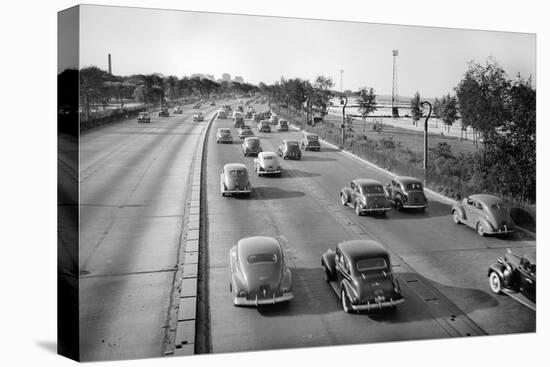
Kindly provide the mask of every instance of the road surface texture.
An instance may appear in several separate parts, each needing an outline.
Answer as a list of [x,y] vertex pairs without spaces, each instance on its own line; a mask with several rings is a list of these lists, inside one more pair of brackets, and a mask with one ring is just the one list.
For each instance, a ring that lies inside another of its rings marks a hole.
[[86,132],[80,138],[80,231],[80,317],[81,357],[83,361],[157,357],[162,355],[165,328],[170,326],[169,318],[175,274],[181,242],[181,236],[193,161],[198,148],[200,134],[206,130],[209,119],[214,113],[215,107],[203,108],[205,122],[192,122],[192,115],[196,111],[187,106],[183,114],[160,117],[151,113],[151,124],[137,123],[136,118]]
[[[519,232],[507,237],[479,237],[473,229],[452,223],[449,204],[428,195],[431,206],[423,213],[390,211],[386,217],[356,216],[351,208],[342,206],[339,201],[339,190],[355,178],[374,178],[386,185],[390,179],[386,174],[324,144],[320,152],[303,152],[302,161],[282,161],[283,177],[257,177],[253,172],[253,157],[244,157],[232,120],[214,120],[207,142],[206,180],[208,231],[208,267],[211,343],[212,352],[225,352],[439,338],[510,333],[534,332],[536,323],[535,312],[507,296],[492,294],[488,286],[487,273],[488,265],[510,248],[521,253],[535,247],[535,241]],[[342,311],[338,297],[324,280],[320,264],[322,252],[342,241],[352,239],[375,239],[389,248],[405,299],[404,303],[391,311],[377,311],[360,314],[347,314]],[[264,235],[277,238],[283,245],[292,274],[295,299],[286,304],[260,307],[234,307],[229,289],[228,251],[242,237]],[[250,197],[222,197],[220,190],[220,173],[223,165],[232,162],[245,163],[249,170],[253,189]],[[298,131],[262,133],[248,120],[255,134],[261,137],[262,151],[275,151],[284,138],[301,138]],[[216,144],[215,131],[220,127],[232,127],[234,144]],[[265,106],[255,105],[257,111],[266,110]]]

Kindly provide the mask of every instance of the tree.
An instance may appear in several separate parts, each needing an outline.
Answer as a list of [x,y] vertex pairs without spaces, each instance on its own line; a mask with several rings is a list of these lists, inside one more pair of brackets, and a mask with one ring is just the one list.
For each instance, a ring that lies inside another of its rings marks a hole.
[[327,77],[322,76],[318,76],[313,84],[313,88],[312,92],[311,101],[313,105],[320,109],[322,117],[326,115],[328,107],[332,98],[333,94],[331,89],[334,85],[332,79]]
[[505,72],[502,68],[493,58],[489,58],[484,66],[470,61],[468,66],[468,70],[459,84],[455,89],[459,104],[459,110],[463,124],[467,126],[471,126],[476,132],[479,131],[483,138],[484,143],[493,137],[496,132],[508,118],[508,110],[506,106],[507,93],[510,87],[510,82],[507,78]]
[[377,110],[376,101],[376,95],[373,88],[364,87],[359,90],[359,94],[356,100],[357,105],[362,117],[363,121],[363,134],[365,133],[366,117],[373,112]]
[[413,120],[413,125],[418,126],[418,121],[423,115],[423,110],[421,104],[421,98],[419,92],[417,91],[414,96],[411,100],[411,112]]
[[453,124],[458,118],[457,98],[449,94],[443,97],[441,104],[441,117],[445,125],[448,127],[448,131],[450,131],[450,128]]
[[83,99],[83,103],[86,119],[88,119],[90,114],[90,110],[92,103],[97,103],[97,101],[103,99],[103,93],[105,90],[104,82],[109,79],[108,73],[94,66],[80,69],[80,95]]

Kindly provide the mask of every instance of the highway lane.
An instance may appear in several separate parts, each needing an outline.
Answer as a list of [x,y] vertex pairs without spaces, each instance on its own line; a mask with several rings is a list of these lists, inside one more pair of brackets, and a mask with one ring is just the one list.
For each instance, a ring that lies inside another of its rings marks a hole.
[[193,111],[188,105],[182,114],[164,118],[151,114],[151,124],[139,124],[133,119],[96,129],[81,136],[80,169],[80,316],[81,356],[83,361],[154,357],[160,356],[170,300],[186,204],[186,197],[194,155],[198,148],[198,140],[215,108],[203,108],[205,122],[192,122]]
[[[325,145],[321,152],[305,152],[302,161],[283,161],[285,172],[281,178],[259,178],[253,175],[251,181],[254,188],[250,198],[222,198],[219,191],[219,173],[224,163],[245,162],[252,173],[252,157],[243,157],[239,144],[217,145],[214,138],[215,128],[232,126],[232,120],[215,120],[207,145],[207,171],[210,322],[213,352],[219,352],[403,340],[535,331],[535,313],[506,296],[495,296],[489,292],[486,274],[487,266],[508,247],[520,250],[535,246],[534,241],[517,234],[506,240],[498,238],[480,238],[469,228],[453,225],[449,206],[430,197],[432,205],[425,214],[391,212],[386,218],[356,217],[351,209],[339,205],[339,189],[355,177],[373,177],[385,183],[389,180],[385,175]],[[395,311],[348,316],[342,311],[337,297],[324,281],[320,267],[320,258],[323,251],[341,241],[353,238],[375,238],[390,248],[401,280],[406,302]],[[285,247],[293,274],[295,299],[288,304],[258,309],[233,307],[229,290],[228,250],[241,238],[252,235],[266,235],[277,237]],[[284,138],[299,138],[298,132],[260,134],[254,127],[255,134],[261,136],[263,151],[274,150]]]

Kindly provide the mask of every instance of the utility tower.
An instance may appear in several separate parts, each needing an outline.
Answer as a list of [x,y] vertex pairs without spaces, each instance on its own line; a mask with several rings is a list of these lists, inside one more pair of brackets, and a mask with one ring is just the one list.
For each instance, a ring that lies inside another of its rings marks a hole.
[[392,51],[393,55],[393,71],[392,94],[392,117],[399,117],[398,108],[398,104],[399,100],[398,95],[398,83],[397,68],[397,64],[398,50],[394,50]]

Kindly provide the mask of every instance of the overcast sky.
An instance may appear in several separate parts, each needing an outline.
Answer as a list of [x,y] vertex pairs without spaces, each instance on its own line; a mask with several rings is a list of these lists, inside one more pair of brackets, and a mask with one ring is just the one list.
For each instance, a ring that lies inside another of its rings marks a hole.
[[509,75],[535,76],[536,44],[535,34],[480,31],[314,20],[232,15],[178,11],[85,5],[81,7],[80,28],[80,67],[95,65],[107,71],[107,54],[112,53],[113,74],[120,75],[159,73],[181,77],[195,73],[213,74],[216,79],[223,73],[242,76],[244,80],[255,84],[261,82],[272,83],[281,77],[290,78],[298,77],[312,80],[318,75],[333,77],[336,89],[340,89],[340,70],[343,69],[343,89],[355,90],[363,86],[373,87],[378,94],[391,94],[392,78],[392,49],[398,49],[398,88],[400,96],[411,96],[417,91],[425,97],[439,96],[452,91],[463,75],[470,60],[483,63],[492,55]]

